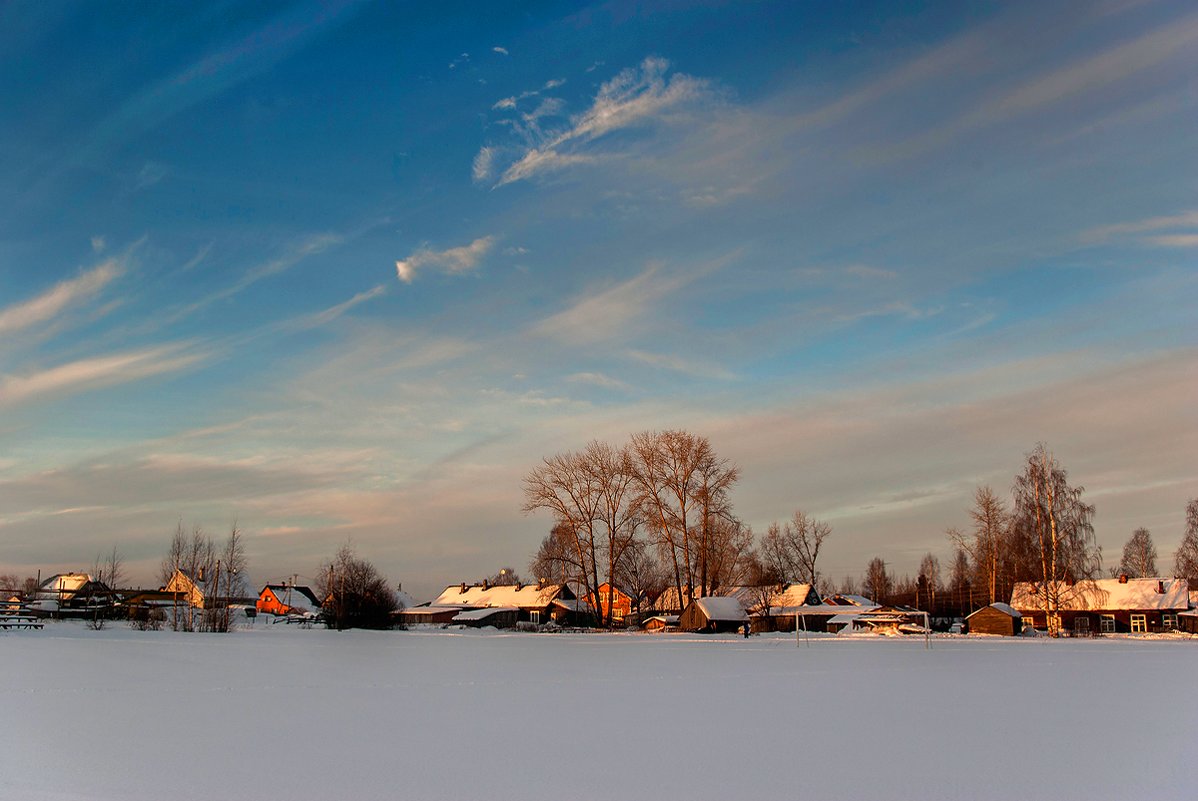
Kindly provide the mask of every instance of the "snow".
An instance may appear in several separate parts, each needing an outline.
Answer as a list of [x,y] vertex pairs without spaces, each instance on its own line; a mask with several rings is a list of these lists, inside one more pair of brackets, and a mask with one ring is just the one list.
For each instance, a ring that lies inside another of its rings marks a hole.
[[[1072,611],[1127,610],[1183,610],[1189,608],[1189,593],[1188,582],[1184,579],[1143,578],[1122,582],[1118,579],[1104,579],[1083,581],[1062,590],[1060,609]],[[1015,584],[1011,605],[1017,609],[1038,610],[1043,609],[1043,599],[1035,593],[1035,585],[1027,582]],[[1157,591],[1163,586],[1164,592]]]
[[488,618],[496,614],[503,613],[519,612],[519,609],[515,607],[489,607],[481,609],[464,611],[454,616],[453,622],[479,621]]
[[[989,607],[997,610],[1011,617],[1016,618],[1021,617],[1021,613],[1008,604],[1001,602],[996,602],[989,605]],[[977,612],[972,613],[977,615]],[[972,614],[967,617],[972,617]]]
[[[765,636],[661,634],[506,634],[477,630],[373,632],[258,625],[226,635],[135,631],[117,624],[98,632],[72,622],[49,622],[43,631],[0,633],[0,798],[48,801],[251,801],[280,796],[296,801],[369,798],[460,799],[684,798],[688,800],[780,798],[861,799],[1177,799],[1198,797],[1198,774],[1192,755],[1198,699],[1183,688],[1198,669],[1198,644],[1183,637],[1107,637],[1090,640],[940,637],[925,651],[922,638],[836,637],[811,633],[809,646],[796,647],[794,635]],[[527,740],[530,724],[566,735],[579,747],[546,749]],[[262,732],[311,731],[312,737],[275,738]],[[711,732],[719,731],[718,758],[712,758]],[[69,730],[37,723],[70,720]],[[662,739],[663,724],[676,736]]]
[[435,606],[494,607],[511,607],[528,608],[547,607],[561,591],[564,585],[547,585],[539,590],[536,584],[519,586],[511,585],[484,587],[478,585],[468,586],[463,591],[459,585],[451,585],[431,603]]
[[705,597],[695,599],[694,603],[701,609],[709,621],[743,621],[748,619],[746,612],[739,599],[735,597]]

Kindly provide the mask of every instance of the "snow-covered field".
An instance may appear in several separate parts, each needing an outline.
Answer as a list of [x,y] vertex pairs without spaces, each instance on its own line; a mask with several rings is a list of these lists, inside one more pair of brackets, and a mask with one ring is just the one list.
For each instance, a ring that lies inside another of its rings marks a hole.
[[1198,695],[1198,641],[1113,639],[1069,641],[975,638],[937,638],[928,652],[919,638],[821,638],[800,649],[789,637],[705,637],[681,635],[539,635],[486,632],[336,632],[261,625],[228,635],[135,632],[118,625],[97,633],[75,623],[51,623],[42,632],[0,632],[0,799],[204,799],[670,799],[1186,799],[1198,797]]

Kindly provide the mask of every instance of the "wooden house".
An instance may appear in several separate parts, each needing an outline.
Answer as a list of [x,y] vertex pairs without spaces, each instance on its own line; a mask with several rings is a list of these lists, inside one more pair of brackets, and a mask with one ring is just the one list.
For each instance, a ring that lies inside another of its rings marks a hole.
[[747,623],[749,618],[739,599],[735,597],[707,597],[693,599],[679,617],[679,627],[685,631],[710,633],[735,632]]
[[641,623],[641,627],[644,631],[653,632],[659,632],[671,629],[677,629],[679,624],[679,615],[655,615],[646,619]]
[[201,609],[205,607],[205,589],[203,583],[203,576],[194,576],[181,569],[176,569],[162,589],[166,592],[175,595],[193,607]]
[[982,608],[969,615],[965,620],[968,632],[972,634],[986,634],[1008,636],[1015,636],[1021,634],[1023,629],[1022,617],[1020,613],[1008,604],[998,602]]
[[516,627],[520,609],[513,607],[485,607],[487,608],[471,609],[458,612],[452,619],[452,623],[461,624],[474,628],[491,627],[504,629]]
[[285,584],[267,584],[258,595],[255,605],[257,612],[278,615],[289,615],[316,616],[320,611],[321,605],[311,588],[306,586]]
[[1198,634],[1198,610],[1190,609],[1190,610],[1178,613],[1178,630],[1185,633],[1194,634]]
[[[1061,629],[1076,636],[1110,633],[1153,633],[1179,629],[1179,614],[1189,609],[1189,587],[1185,579],[1119,577],[1111,579],[1088,580],[1069,584],[1062,583],[1053,588],[1060,602],[1056,611]],[[1015,585],[1010,605],[1021,613],[1025,627],[1049,629],[1041,583],[1021,582]]]
[[611,619],[614,624],[623,624],[626,619],[632,616],[633,598],[609,582],[605,582],[599,586],[597,593],[598,600],[595,592],[588,593],[584,598],[587,608],[600,620],[606,620],[610,606]]
[[35,614],[63,617],[81,617],[90,616],[98,611],[114,609],[117,601],[116,595],[107,585],[88,574],[71,572],[52,576],[43,581],[28,601],[28,608]]

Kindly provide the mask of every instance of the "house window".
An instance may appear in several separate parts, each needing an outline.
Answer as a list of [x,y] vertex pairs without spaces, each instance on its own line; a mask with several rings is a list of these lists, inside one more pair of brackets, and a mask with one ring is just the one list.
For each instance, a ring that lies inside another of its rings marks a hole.
[[1115,626],[1115,615],[1105,614],[1100,617],[1100,632],[1105,634],[1108,633],[1114,633],[1116,629]]
[[1146,614],[1132,614],[1130,619],[1131,629],[1131,633],[1147,633]]
[[529,611],[529,619],[531,623],[536,624],[540,624],[541,612],[539,611]]
[[1167,631],[1178,630],[1178,618],[1176,614],[1166,613],[1162,615],[1162,630]]
[[1035,629],[1035,621],[1034,616],[1028,615],[1023,617],[1023,631],[1030,631]]
[[1088,636],[1090,632],[1090,619],[1084,616],[1080,616],[1074,619],[1074,629],[1076,635],[1083,636]]

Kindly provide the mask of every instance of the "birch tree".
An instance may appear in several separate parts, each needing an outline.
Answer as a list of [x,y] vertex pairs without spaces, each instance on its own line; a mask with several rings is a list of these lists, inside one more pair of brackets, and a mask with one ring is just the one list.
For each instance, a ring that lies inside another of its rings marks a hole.
[[1175,554],[1175,574],[1179,577],[1187,579],[1192,590],[1198,590],[1198,497],[1189,501],[1186,508],[1186,529],[1179,547]]
[[1014,487],[1015,513],[1018,522],[1028,534],[1035,548],[1040,571],[1032,586],[1047,620],[1049,633],[1054,637],[1060,634],[1059,610],[1063,599],[1071,593],[1082,591],[1071,589],[1076,583],[1092,579],[1100,568],[1101,554],[1095,540],[1092,522],[1095,507],[1083,501],[1084,488],[1069,486],[1067,473],[1041,442],[1026,458],[1023,470],[1016,478]]
[[1136,529],[1124,546],[1120,563],[1116,570],[1116,575],[1126,575],[1133,578],[1139,578],[1150,577],[1158,575],[1156,564],[1157,550],[1148,529],[1141,527]]

